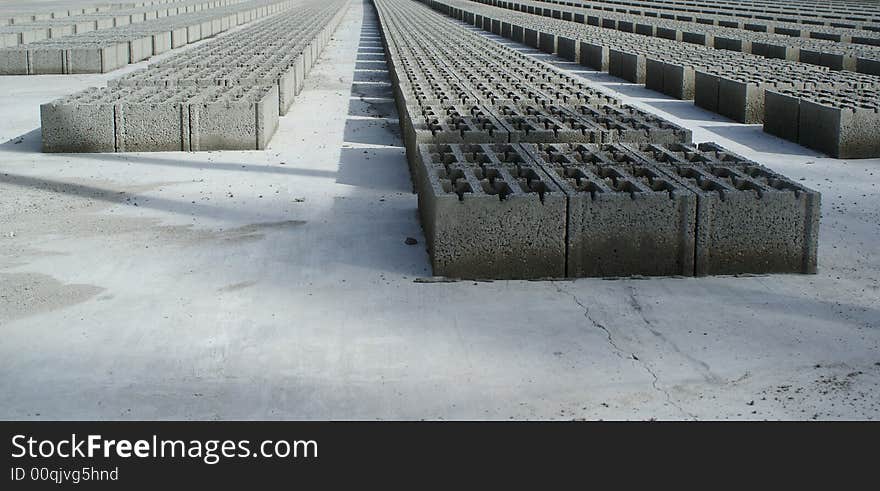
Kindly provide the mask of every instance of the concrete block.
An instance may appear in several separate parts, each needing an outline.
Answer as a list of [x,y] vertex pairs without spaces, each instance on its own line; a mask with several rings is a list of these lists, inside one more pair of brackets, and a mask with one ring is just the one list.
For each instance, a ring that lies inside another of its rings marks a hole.
[[692,66],[682,65],[675,63],[667,62],[663,64],[663,88],[661,92],[681,100],[692,100],[695,96],[695,71]]
[[819,65],[827,67],[833,70],[838,70],[857,71],[857,57],[851,54],[837,53],[821,52],[820,55]]
[[278,125],[278,86],[269,87],[231,87],[210,97],[206,97],[195,104],[190,104],[190,141],[192,150],[261,150],[266,148]]
[[81,45],[73,47],[67,50],[67,73],[73,74],[96,73],[106,73],[124,66],[130,62],[129,47],[127,43],[104,45]]
[[200,24],[194,24],[186,27],[186,33],[187,44],[194,43],[202,39],[202,35],[201,31],[202,27]]
[[738,122],[748,124],[764,123],[764,85],[746,80],[723,77],[718,77],[718,105],[717,112]]
[[876,105],[862,104],[853,104],[842,102],[830,102],[807,100],[800,100],[798,134],[800,144],[823,152],[835,158],[870,158],[880,156],[880,116]]
[[524,38],[523,42],[528,46],[538,49],[539,47],[539,40],[538,31],[533,29],[525,28],[524,33]]
[[185,27],[178,28],[172,29],[171,34],[171,43],[172,49],[175,49],[185,45],[189,42],[188,39],[188,35],[189,29]]
[[869,58],[859,57],[857,59],[857,72],[862,73],[880,76],[880,59],[873,59]]
[[744,38],[731,36],[714,36],[714,47],[717,49],[721,49],[747,53],[752,53],[752,44],[750,40]]
[[718,152],[718,145],[701,143],[699,147],[685,146],[669,148],[648,145],[639,147],[635,154],[663,163],[656,167],[668,175],[679,178],[697,197],[697,221],[695,237],[695,275],[755,273],[815,273],[820,211],[820,194],[763,167],[727,151]]
[[609,74],[622,78],[633,83],[644,84],[646,75],[645,70],[645,56],[641,54],[617,49],[609,49]]
[[539,36],[538,47],[541,51],[552,54],[556,53],[556,37],[554,34],[545,32],[539,32]]
[[517,104],[494,104],[493,113],[509,135],[509,142],[514,143],[568,142],[599,143],[614,141],[617,139],[616,130],[604,127],[576,114],[565,111],[523,103]]
[[653,58],[646,56],[645,65],[645,88],[663,93],[663,88],[664,68],[665,64],[662,60]]
[[557,36],[557,55],[564,59],[577,62],[580,58],[579,49],[579,43],[574,39],[561,36]]
[[715,74],[696,69],[694,71],[694,102],[696,106],[701,107],[712,112],[718,112],[719,96],[719,76]]
[[29,59],[30,65],[28,74],[34,75],[47,74],[61,74],[66,73],[67,64],[65,50],[59,46],[45,46],[35,45],[29,48]]
[[608,48],[603,45],[580,41],[580,59],[579,63],[584,66],[594,68],[595,70],[607,72],[609,68],[610,53]]
[[182,90],[178,86],[172,96],[166,89],[150,90],[141,90],[134,93],[116,105],[115,121],[116,127],[116,152],[145,152],[190,150],[190,120],[188,101],[198,95],[198,90]]
[[763,128],[764,131],[789,141],[798,142],[799,113],[800,99],[794,94],[780,92],[769,89],[764,92],[765,101],[764,106],[765,110]]
[[621,145],[574,145],[547,144],[527,146],[535,159],[556,182],[568,197],[568,243],[567,276],[584,277],[646,275],[693,275],[696,211],[696,196],[674,178],[666,175],[644,161],[627,153]]
[[516,25],[511,26],[511,34],[510,38],[515,42],[524,43],[525,40],[524,29],[522,26]]
[[656,29],[656,37],[678,41],[682,41],[682,33],[680,30],[657,26]]
[[470,145],[463,148],[455,145],[420,145],[420,160],[426,180],[419,195],[419,208],[435,275],[463,278],[526,279],[565,276],[566,196],[538,166],[531,163],[517,145],[498,145]]
[[42,138],[42,152],[115,152],[114,98],[104,89],[91,89],[40,106]]
[[136,63],[150,58],[153,54],[153,36],[145,36],[139,38],[128,40],[129,50],[129,63]]
[[687,43],[700,45],[705,46],[714,46],[714,38],[711,33],[703,32],[697,32],[683,31],[681,34],[681,41]]
[[151,35],[152,53],[155,56],[164,53],[173,49],[172,36],[172,31],[165,31]]
[[492,115],[492,111],[482,105],[450,105],[443,107],[432,105],[426,105],[421,107],[407,107],[405,113],[401,115],[401,127],[412,150],[420,143],[507,143],[510,138],[509,133],[501,122]]
[[29,53],[27,48],[21,47],[14,47],[0,50],[0,75],[25,75],[30,73]]
[[651,37],[657,36],[657,28],[654,24],[641,23],[637,22],[635,25],[635,33]]
[[509,38],[508,39],[512,37],[512,25],[508,22],[501,22],[500,35],[505,38]]

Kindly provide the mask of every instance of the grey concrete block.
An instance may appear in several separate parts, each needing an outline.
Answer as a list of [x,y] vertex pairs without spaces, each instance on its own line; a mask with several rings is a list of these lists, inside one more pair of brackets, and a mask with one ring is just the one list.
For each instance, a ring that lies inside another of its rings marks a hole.
[[621,145],[564,145],[553,144],[529,146],[535,158],[556,181],[568,196],[568,275],[573,277],[651,275],[692,275],[694,266],[694,238],[696,215],[696,196],[673,177],[665,175],[645,161],[627,153]]
[[607,131],[611,137],[611,141],[637,143],[643,142],[660,143],[690,143],[692,136],[691,131],[652,114],[627,105],[594,107],[579,105],[577,109],[578,114],[592,124],[599,126]]
[[42,138],[42,152],[113,152],[116,148],[114,114],[114,97],[104,89],[91,89],[81,93],[40,105]]
[[738,122],[748,124],[764,123],[764,89],[763,84],[753,83],[748,80],[739,80],[722,76],[718,78],[718,103],[717,112]]
[[526,45],[536,49],[539,48],[539,40],[538,31],[533,29],[525,28],[524,33],[524,37],[523,41]]
[[764,93],[765,98],[764,107],[765,112],[764,116],[763,131],[793,142],[798,142],[799,112],[800,100],[796,95],[767,89]]
[[29,47],[29,61],[30,65],[28,74],[34,75],[47,74],[62,74],[67,72],[66,54],[64,49],[60,47],[48,46],[41,46],[39,47]]
[[718,112],[719,96],[719,76],[711,73],[700,70],[694,70],[694,104],[712,112]]
[[823,152],[835,158],[868,158],[880,156],[880,116],[876,105],[872,106],[866,104],[826,103],[819,101],[801,100],[800,105],[798,131],[800,144]]
[[566,196],[538,166],[531,164],[514,145],[472,145],[462,149],[455,146],[423,146],[420,160],[427,181],[419,195],[419,208],[435,275],[463,278],[526,279],[565,276]]
[[681,100],[692,100],[695,96],[695,71],[693,67],[669,62],[663,63],[663,88],[661,92]]
[[579,49],[579,43],[574,39],[561,36],[557,36],[557,55],[564,59],[577,62],[580,58]]
[[610,58],[609,49],[603,45],[580,41],[580,58],[579,63],[584,66],[594,68],[595,70],[607,72],[609,69],[609,60]]
[[270,87],[232,87],[225,91],[214,96],[190,105],[190,141],[192,150],[264,150],[277,129],[279,112],[278,105],[278,86]]
[[696,31],[698,32],[683,31],[681,34],[681,41],[687,43],[700,45],[705,46],[713,46],[714,42],[714,36],[710,33]]
[[136,63],[150,58],[153,54],[153,40],[152,36],[146,36],[128,41],[129,49],[129,63]]
[[616,141],[616,130],[591,122],[586,118],[580,117],[575,113],[522,103],[518,104],[495,104],[492,111],[509,134],[509,141],[513,143],[568,142],[597,143]]
[[665,148],[657,146],[641,146],[635,153],[662,163],[656,167],[668,175],[679,178],[697,197],[697,222],[695,238],[695,275],[754,273],[815,273],[818,241],[820,200],[819,194],[764,167],[722,149],[715,144],[702,144],[697,148],[688,146]]
[[609,49],[609,66],[608,68],[609,74],[622,78],[633,83],[644,84],[646,75],[645,70],[646,59],[644,55],[632,52],[616,49]]
[[510,38],[515,42],[524,43],[525,39],[524,28],[518,25],[513,25],[511,29],[511,34]]
[[153,91],[142,90],[121,101],[115,106],[116,146],[115,152],[145,152],[190,150],[190,118],[188,108],[188,102],[198,91],[182,91],[170,97],[165,90]]
[[649,57],[646,57],[645,64],[645,88],[663,93],[664,68],[665,64],[662,60]]
[[173,49],[172,36],[171,31],[166,31],[164,32],[158,33],[151,35],[152,53],[154,56],[162,54]]
[[67,50],[68,63],[67,73],[73,74],[96,73],[105,73],[119,68],[129,63],[130,59],[130,52],[127,43],[117,43],[119,44],[99,45],[86,45],[74,46]]
[[14,47],[0,50],[0,75],[25,75],[30,73],[30,62],[28,49],[23,47]]
[[696,196],[674,178],[666,175],[644,161],[625,152],[620,145],[571,145],[547,144],[527,146],[539,163],[565,192],[568,197],[568,245],[567,272],[570,277],[590,277],[644,275],[692,275],[694,266],[696,207]]
[[857,72],[862,73],[880,76],[880,59],[874,59],[859,57],[857,60]]
[[556,37],[554,34],[545,32],[539,32],[538,49],[547,53],[552,54],[556,52]]

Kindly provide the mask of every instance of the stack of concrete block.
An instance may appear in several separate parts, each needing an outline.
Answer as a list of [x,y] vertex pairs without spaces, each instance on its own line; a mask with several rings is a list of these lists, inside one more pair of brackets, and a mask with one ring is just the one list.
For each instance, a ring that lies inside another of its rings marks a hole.
[[814,89],[795,90],[783,88],[765,91],[765,101],[766,113],[764,121],[764,130],[777,136],[823,152],[836,158],[870,158],[880,155],[880,86],[845,92],[840,90]]
[[570,142],[599,143],[617,141],[662,143],[691,141],[690,131],[638,109],[621,105],[620,101],[554,68],[448,22],[438,15],[423,16],[418,31],[404,19],[399,21],[399,14],[387,18],[383,30],[392,81],[397,98],[402,130],[406,138],[411,165],[419,143],[467,143]]
[[[135,7],[115,6],[111,9],[99,12],[94,11],[86,12],[81,11],[51,12],[52,17],[37,19],[25,22],[21,19],[16,23],[4,27],[3,32],[9,32],[39,30],[46,34],[43,38],[58,38],[64,36],[137,24],[157,19],[195,12],[202,12],[243,2],[245,0],[176,0]],[[27,39],[27,36],[21,36],[19,40],[9,39],[5,46],[13,46],[30,43],[40,39]]]
[[41,106],[43,152],[97,152],[239,150],[265,149],[278,124],[277,88],[264,86],[250,87],[217,87],[204,88],[94,88]]
[[662,146],[648,144],[629,148],[634,155],[658,163],[657,167],[667,175],[679,178],[697,198],[697,222],[695,232],[695,254],[694,271],[696,275],[780,272],[816,273],[820,209],[820,194],[713,143],[704,143],[696,147],[684,145]]
[[862,60],[862,70],[869,70],[880,58],[880,34],[844,28],[828,27],[813,29],[804,29],[798,24],[771,25],[734,21],[727,22],[723,18],[701,18],[704,22],[694,23],[692,16],[685,16],[675,21],[670,17],[642,17],[640,10],[635,13],[584,9],[573,7],[551,7],[547,2],[522,0],[518,2],[509,2],[498,0],[475,0],[481,3],[553,18],[589,24],[599,27],[654,36],[723,49],[728,49],[826,66],[836,69],[859,71],[859,60]]
[[4,25],[0,27],[0,48],[16,46],[33,42],[49,38],[53,31],[48,27],[21,27]]
[[[485,38],[414,3],[401,0],[376,0],[415,188],[435,275],[467,278],[521,278],[650,275],[689,275],[785,272],[815,273],[820,195],[761,166],[716,145],[677,142],[676,127],[668,127],[666,142],[618,141],[627,131],[612,121],[645,121],[658,136],[663,121],[592,92],[588,83],[574,88],[557,69],[502,46],[492,47]],[[610,141],[581,141],[571,135],[569,113],[576,113],[595,127],[613,131],[601,134]],[[419,18],[418,33],[407,19]],[[488,19],[489,29],[505,30]]]
[[[99,14],[122,11],[134,11],[143,8],[147,13],[155,9],[157,15],[161,15],[168,10],[172,10],[176,13],[179,5],[182,11],[193,11],[199,8],[211,8],[192,4],[181,6],[182,0],[163,0],[119,3],[110,3],[106,2],[96,3],[79,0],[50,1],[50,5],[43,5],[35,4],[26,11],[22,9],[21,4],[0,5],[0,25],[18,25],[49,20],[67,20],[68,18],[82,15]],[[223,0],[207,0],[206,4],[219,3]]]
[[[239,25],[289,9],[294,5],[293,0],[189,0],[173,3],[176,7],[157,11],[155,6],[136,9],[137,15],[123,11],[111,11],[104,17],[109,24],[62,37],[52,37],[12,47],[0,49],[0,74],[10,75],[23,74],[105,73],[181,46],[211,37]],[[71,18],[81,19],[88,16],[76,16]],[[166,15],[155,15],[161,11]]]
[[76,43],[49,42],[38,43],[0,50],[0,75],[22,75],[104,73],[120,68],[130,62],[132,51],[128,42],[80,42]]
[[[760,8],[749,14],[730,10],[718,5],[713,5],[711,9],[701,8],[690,8],[680,3],[674,6],[661,3],[629,0],[613,1],[564,2],[555,0],[539,0],[532,5],[544,4],[551,8],[554,17],[563,18],[572,14],[569,9],[560,10],[551,6],[557,5],[598,12],[614,12],[638,16],[694,23],[704,25],[725,27],[757,32],[777,33],[795,37],[799,37],[834,40],[840,42],[862,44],[876,44],[877,32],[880,32],[880,20],[865,18],[848,20],[840,16],[828,18],[825,22],[816,22],[817,9],[813,6],[807,11],[808,16],[799,16],[796,10],[782,17],[774,16]],[[509,3],[500,1],[492,4]]]
[[855,38],[866,42],[862,44],[834,41],[835,37],[850,42],[853,36],[831,35],[824,37],[794,38],[787,34],[764,32],[673,20],[668,20],[614,12],[559,8],[542,8],[544,2],[523,0],[519,2],[504,2],[497,0],[477,0],[473,2],[554,19],[558,19],[602,28],[606,30],[632,33],[710,47],[824,66],[837,70],[847,70],[880,75],[875,69],[880,61],[880,34],[876,35],[862,31],[865,36]]
[[302,88],[306,76],[343,17],[347,3],[339,0],[329,2],[308,4],[299,9],[284,14],[246,30],[226,37],[223,43],[209,44],[169,58],[142,70],[137,71],[110,82],[110,86],[157,86],[161,87],[184,86],[259,86],[272,85],[277,87],[279,115],[285,114]]
[[419,144],[419,205],[435,275],[467,278],[524,279],[550,277],[613,277],[639,275],[705,275],[758,273],[816,273],[820,195],[791,180],[712,143],[694,145],[537,143],[531,144]]
[[[689,44],[658,38],[522,13],[509,9],[516,4],[503,2],[500,8],[459,0],[424,0],[433,8],[465,22],[549,52],[553,52],[584,65],[603,70],[630,81],[681,99],[694,99],[696,105],[743,123],[755,124],[764,122],[766,110],[764,104],[766,90],[803,90],[805,99],[815,90],[839,94],[838,99],[845,99],[853,93],[880,87],[880,76],[835,70],[824,67]],[[874,138],[873,125],[854,126],[861,134],[852,136],[857,140],[869,141]],[[839,153],[835,150],[830,154],[851,155],[855,153]]]
[[[563,5],[576,8],[617,12],[656,18],[676,20],[709,25],[717,25],[761,32],[778,32],[793,36],[820,37],[824,34],[867,31],[868,35],[880,31],[880,14],[868,4],[856,10],[847,8],[848,3],[809,2],[725,2],[651,1],[625,0],[581,1],[541,0],[541,3]],[[563,19],[566,14],[561,12]],[[793,28],[796,32],[788,31]]]
[[516,144],[424,144],[419,146],[422,181],[418,183],[419,208],[435,274],[452,277],[471,278],[523,279],[565,276],[566,244],[566,196],[547,174],[529,158],[522,147]]
[[695,236],[697,215],[697,198],[679,178],[665,174],[654,165],[629,153],[625,145],[538,144],[525,146],[531,157],[554,178],[567,197],[567,273],[573,277],[648,275],[694,275]]
[[[43,150],[47,152],[116,152],[149,151],[250,150],[265,149],[277,127],[279,115],[285,112],[299,88],[296,83],[300,76],[304,77],[313,62],[344,14],[349,0],[332,0],[328,2],[312,2],[295,11],[285,13],[270,21],[249,26],[223,41],[223,48],[213,49],[210,43],[198,48],[218,53],[227,50],[226,64],[185,66],[187,60],[197,59],[197,53],[184,53],[113,82],[107,88],[91,89],[41,106]],[[275,52],[276,56],[256,59],[246,54],[259,52]],[[266,39],[270,47],[262,45],[260,39]],[[243,60],[236,65],[232,60]]]

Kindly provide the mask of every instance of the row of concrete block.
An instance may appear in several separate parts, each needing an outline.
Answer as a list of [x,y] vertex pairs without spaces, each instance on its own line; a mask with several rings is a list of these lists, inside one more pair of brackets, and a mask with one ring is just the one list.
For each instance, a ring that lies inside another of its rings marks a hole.
[[820,194],[714,144],[687,145],[573,144],[423,144],[419,146],[419,208],[435,275],[465,278],[522,279],[553,277],[577,277],[649,275],[700,275],[757,273],[816,273]]
[[[421,14],[419,32],[404,29],[384,30],[389,69],[397,100],[402,130],[406,137],[408,154],[413,155],[417,143],[508,142],[555,142],[562,141],[596,143],[617,141],[670,143],[691,141],[691,132],[654,115],[622,104],[617,99],[549,66],[508,48],[504,48],[434,14],[436,18]],[[393,20],[385,24],[394,27]]]
[[237,26],[292,8],[295,4],[294,0],[250,0],[233,5],[190,14],[184,14],[127,26],[34,42],[26,45],[0,49],[0,75],[72,74],[79,73],[106,73],[131,63],[136,63],[178,47],[211,37]]
[[880,156],[880,88],[855,91],[848,95],[839,92],[794,90],[784,88],[768,89],[764,91],[764,131],[801,145],[821,151],[836,158],[870,158]]
[[157,6],[143,7],[127,9],[110,10],[106,12],[73,15],[59,18],[53,18],[0,26],[0,48],[23,45],[45,39],[54,39],[67,36],[131,25],[135,25],[158,19],[169,18],[188,13],[203,12],[213,9],[240,3],[246,0],[178,0]]
[[500,2],[496,0],[473,0],[462,4],[477,3],[549,18],[554,18],[619,31],[673,40],[685,43],[701,45],[770,57],[777,57],[836,69],[876,74],[880,60],[880,46],[845,44],[823,39],[797,38],[781,34],[765,33],[677,21],[665,20],[611,12],[586,13],[591,11],[544,8],[542,3],[525,0],[514,2]]
[[880,33],[880,14],[870,5],[858,6],[854,9],[849,8],[847,3],[814,2],[810,3],[794,2],[775,2],[756,3],[736,1],[728,2],[700,2],[652,0],[607,0],[595,1],[541,0],[547,3],[572,6],[597,10],[610,10],[647,16],[699,22],[709,16],[722,16],[745,23],[759,26],[764,22],[800,24],[810,27],[825,26],[858,29]]
[[[561,277],[652,275],[692,275],[816,271],[820,195],[761,166],[713,144],[536,143],[421,143],[413,133],[404,131],[422,223],[428,243],[434,274],[452,277],[514,279]],[[460,41],[431,15],[402,0],[376,0],[394,85],[432,66],[438,73],[429,80],[428,90],[453,91],[458,72],[445,56],[458,53],[453,47],[472,45],[486,51],[478,40]],[[475,127],[484,127],[487,115],[476,107],[443,107]],[[426,106],[403,106],[400,111],[402,126],[412,125],[413,112]],[[420,18],[418,35],[408,35],[407,18]],[[399,103],[408,97],[397,93]],[[462,56],[464,65],[473,60]],[[421,42],[434,50],[422,49]]]
[[588,11],[613,12],[646,17],[687,22],[705,25],[726,27],[758,32],[776,33],[791,36],[834,40],[840,42],[870,44],[876,45],[879,40],[876,29],[880,29],[880,18],[876,22],[869,19],[857,21],[836,20],[832,24],[816,25],[811,22],[816,18],[800,16],[795,12],[783,19],[774,19],[760,13],[756,16],[745,18],[721,7],[716,8],[709,12],[705,9],[669,8],[656,3],[628,0],[623,2],[593,1],[581,1],[535,0],[541,4],[566,6]]
[[[40,106],[44,152],[92,152],[250,150],[265,149],[277,128],[279,117],[287,109],[302,86],[302,81],[344,14],[349,0],[337,0],[328,2],[312,2],[295,12],[288,12],[275,19],[277,27],[300,26],[299,35],[313,37],[299,40],[282,47],[287,57],[272,60],[280,64],[236,71],[241,76],[210,79],[216,82],[168,83],[169,72],[160,63],[104,88],[94,88]],[[245,41],[249,30],[257,31],[264,26],[257,24],[237,32],[235,36]],[[309,22],[321,22],[313,29],[304,29]],[[209,78],[218,73],[201,73]],[[161,76],[153,79],[151,71]],[[308,16],[301,23],[299,16]],[[199,75],[191,70],[190,77]]]
[[[851,109],[846,105],[854,92],[868,94],[880,87],[880,78],[869,75],[824,70],[782,60],[769,60],[746,56],[727,64],[722,52],[694,47],[685,52],[675,52],[670,47],[609,47],[594,39],[590,41],[558,35],[550,28],[546,32],[513,24],[514,20],[508,17],[509,22],[462,10],[446,5],[449,15],[543,50],[628,80],[681,99],[694,99],[696,105],[743,123],[762,123],[773,108],[765,108],[765,90],[786,90],[794,93],[803,92],[795,99],[808,101],[816,89],[840,96],[812,102],[815,106],[826,108],[821,114],[830,115],[820,121],[803,121],[804,137],[792,140],[839,158],[864,158],[880,156],[874,123],[866,124],[875,118],[876,105]],[[771,122],[768,128],[778,128],[778,123]],[[433,2],[436,7],[444,7],[441,2]],[[807,127],[823,129],[810,132]]]
[[265,148],[278,124],[277,88],[264,86],[248,87],[217,87],[206,88],[93,88],[41,106],[43,152],[98,152],[244,150]]
[[44,20],[61,19],[86,14],[105,13],[110,11],[128,8],[146,7],[152,5],[144,1],[142,6],[133,4],[125,6],[107,3],[81,2],[66,2],[61,5],[54,5],[42,8],[36,5],[24,11],[20,5],[0,6],[0,25],[7,25],[26,24]]
[[219,46],[207,45],[181,54],[109,82],[109,86],[130,87],[143,87],[148,86],[173,87],[250,86],[273,85],[278,88],[278,113],[285,115],[303,86],[306,76],[344,15],[346,3],[340,0],[327,3],[313,3],[226,38]]
[[681,66],[700,67],[722,67],[726,70],[749,70],[767,76],[785,77],[795,73],[798,80],[808,79],[815,84],[826,83],[830,86],[870,85],[880,80],[876,76],[847,72],[831,72],[825,67],[798,63],[684,43],[679,43],[661,38],[642,36],[632,33],[604,29],[589,25],[539,17],[507,10],[454,0],[442,2],[427,2],[434,7],[476,26],[551,53],[555,52],[566,58],[616,75],[636,83],[646,83],[647,59],[661,59],[665,62],[678,62]]

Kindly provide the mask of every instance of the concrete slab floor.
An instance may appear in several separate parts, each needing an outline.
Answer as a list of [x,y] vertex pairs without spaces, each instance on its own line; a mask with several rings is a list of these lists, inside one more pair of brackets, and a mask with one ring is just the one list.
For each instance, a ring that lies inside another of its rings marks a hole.
[[818,275],[607,280],[416,283],[414,279],[430,275],[387,76],[368,54],[382,51],[375,16],[368,3],[355,2],[266,152],[41,154],[38,104],[120,75],[0,77],[0,251],[0,419],[90,419],[652,419],[877,418],[880,414],[880,160],[837,161],[762,133],[759,127],[735,124],[686,104],[596,73],[583,73],[628,99],[694,129],[696,141],[714,140],[824,192]]

